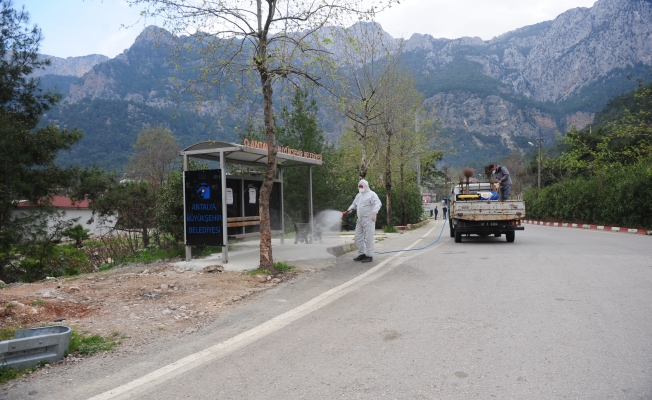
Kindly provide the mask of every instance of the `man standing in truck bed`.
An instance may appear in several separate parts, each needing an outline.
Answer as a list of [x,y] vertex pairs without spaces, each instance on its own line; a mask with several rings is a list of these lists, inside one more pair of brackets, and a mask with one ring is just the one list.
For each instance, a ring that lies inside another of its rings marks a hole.
[[495,180],[500,186],[500,196],[501,200],[509,200],[511,191],[512,181],[508,170],[505,166],[493,165],[492,170],[495,175]]

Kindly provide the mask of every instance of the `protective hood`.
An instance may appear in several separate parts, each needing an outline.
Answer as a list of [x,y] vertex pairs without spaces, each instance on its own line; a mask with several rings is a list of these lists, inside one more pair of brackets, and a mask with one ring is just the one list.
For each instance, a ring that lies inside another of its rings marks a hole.
[[359,181],[358,187],[360,187],[361,184],[362,186],[361,194],[362,193],[366,193],[370,192],[370,190],[368,182],[364,179],[363,179]]

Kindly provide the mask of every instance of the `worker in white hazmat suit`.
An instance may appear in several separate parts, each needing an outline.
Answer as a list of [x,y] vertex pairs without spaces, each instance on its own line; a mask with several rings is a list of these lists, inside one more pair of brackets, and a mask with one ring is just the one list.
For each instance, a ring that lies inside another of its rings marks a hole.
[[354,261],[371,262],[374,249],[374,243],[375,223],[378,212],[381,206],[381,202],[376,193],[370,190],[368,182],[363,179],[358,183],[359,192],[356,196],[353,202],[346,212],[357,210],[358,219],[356,224],[355,233],[355,241],[359,256],[353,259]]

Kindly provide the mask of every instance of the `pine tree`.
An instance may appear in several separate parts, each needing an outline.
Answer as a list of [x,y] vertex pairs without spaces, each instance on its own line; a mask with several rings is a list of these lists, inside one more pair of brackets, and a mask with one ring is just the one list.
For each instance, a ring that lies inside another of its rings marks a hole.
[[28,28],[29,16],[25,9],[14,10],[10,1],[0,0],[0,269],[0,278],[5,277],[5,267],[11,258],[10,250],[20,243],[30,228],[25,219],[10,212],[21,199],[45,205],[58,188],[66,187],[72,175],[70,170],[65,170],[56,166],[55,159],[58,151],[69,148],[81,138],[81,133],[75,130],[71,131],[61,130],[54,126],[36,128],[41,114],[52,107],[60,99],[61,95],[39,89],[39,80],[29,76],[36,69],[45,67],[50,61],[38,60],[38,48],[42,38],[40,29],[36,26]]

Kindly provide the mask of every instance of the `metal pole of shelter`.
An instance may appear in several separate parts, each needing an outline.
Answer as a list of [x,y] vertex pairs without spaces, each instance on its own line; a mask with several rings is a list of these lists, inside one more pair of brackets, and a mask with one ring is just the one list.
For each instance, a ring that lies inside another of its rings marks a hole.
[[224,152],[220,152],[220,160],[221,182],[222,210],[222,234],[223,238],[222,255],[222,261],[224,264],[228,263],[228,230],[226,194],[226,162]]
[[[186,202],[185,195],[185,172],[183,177],[184,203],[184,242],[187,243],[187,231],[185,213],[186,207],[185,200]],[[192,257],[192,253],[191,252],[192,246],[186,244],[185,249],[185,261],[191,261]],[[188,156],[184,154],[183,156],[183,160],[184,172],[189,170],[189,161]]]
[[309,212],[310,234],[310,241],[312,241],[314,237],[313,234],[313,207],[312,186],[312,167],[310,166],[308,167],[309,171]]
[[284,221],[284,202],[283,181],[283,168],[279,166],[279,177],[281,182],[280,189],[280,196],[281,202],[280,200],[281,212],[281,232],[282,230],[280,241],[281,244],[284,244],[284,232],[285,228]]

